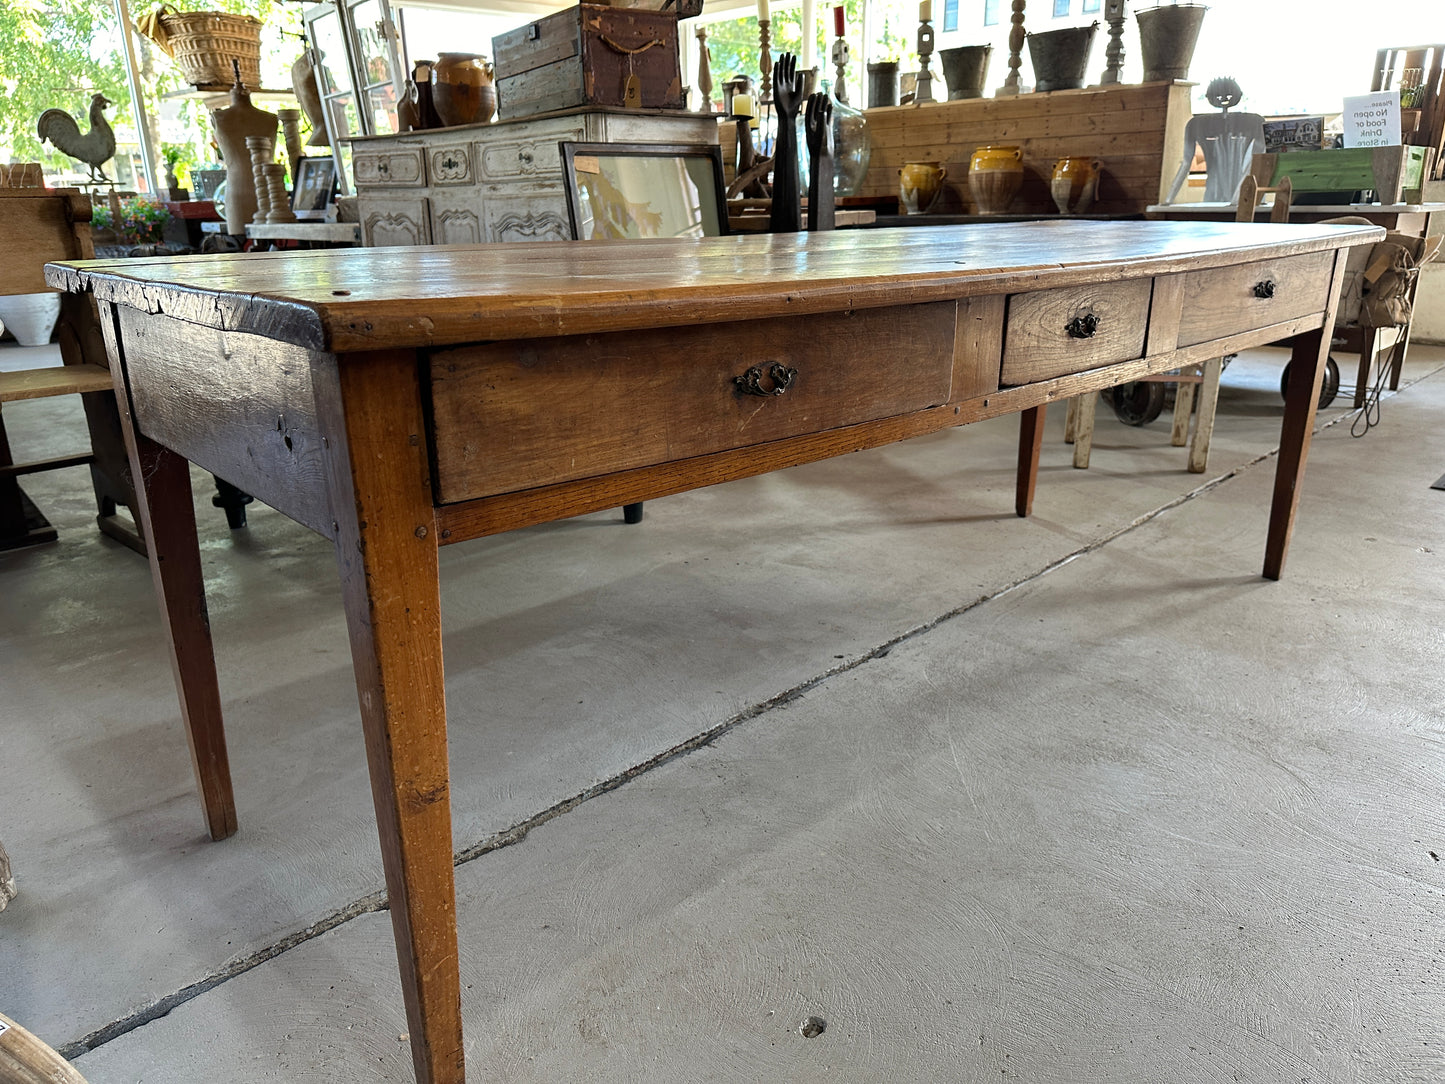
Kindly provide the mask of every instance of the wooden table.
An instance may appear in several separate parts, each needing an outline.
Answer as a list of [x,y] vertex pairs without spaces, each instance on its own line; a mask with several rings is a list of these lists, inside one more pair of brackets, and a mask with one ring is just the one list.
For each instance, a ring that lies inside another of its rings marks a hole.
[[[1348,217],[1361,218],[1387,230],[1411,237],[1426,237],[1438,232],[1439,223],[1445,218],[1445,202],[1409,204],[1291,204],[1288,221],[1312,223]],[[1353,406],[1357,409],[1364,406],[1370,391],[1370,374],[1379,352],[1389,350],[1389,389],[1397,390],[1410,343],[1411,323],[1397,327],[1373,328],[1356,322],[1346,323],[1343,315],[1335,333],[1341,346],[1358,354]],[[1214,203],[1152,205],[1146,210],[1150,219],[1177,221],[1234,221],[1235,207]],[[1271,207],[1264,205],[1255,208],[1256,221],[1268,221]],[[1417,297],[1418,278],[1408,297],[1412,308]]]
[[98,299],[127,436],[189,739],[211,835],[222,838],[237,830],[186,460],[221,474],[336,544],[417,1080],[462,1081],[463,1063],[438,580],[439,546],[531,524],[645,500],[1021,411],[1017,512],[1027,515],[1033,498],[1044,409],[1049,402],[1269,341],[1295,339],[1263,574],[1277,579],[1288,548],[1346,249],[1379,238],[1375,227],[1053,222],[672,241],[346,250],[49,265],[51,284]]

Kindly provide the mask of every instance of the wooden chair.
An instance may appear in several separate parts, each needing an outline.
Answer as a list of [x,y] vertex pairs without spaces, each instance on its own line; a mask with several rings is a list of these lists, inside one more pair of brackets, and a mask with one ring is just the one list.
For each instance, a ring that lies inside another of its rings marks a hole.
[[[1171,381],[1177,384],[1171,427],[1171,445],[1177,447],[1189,445],[1187,468],[1192,474],[1206,471],[1216,411],[1220,377],[1224,363],[1222,358],[1214,358],[1176,371],[1142,377],[1139,384],[1160,384]],[[1255,176],[1247,174],[1240,182],[1235,217],[1236,222],[1253,222],[1261,194],[1271,193],[1275,196],[1270,211],[1270,222],[1287,222],[1293,194],[1290,179],[1285,176],[1277,186],[1262,187]],[[1086,470],[1090,459],[1097,394],[1089,394],[1069,399],[1065,422],[1065,441],[1074,444],[1073,467]],[[1197,409],[1192,440],[1189,436],[1191,414],[1195,412],[1197,398]]]
[[[135,501],[104,344],[94,302],[89,296],[66,294],[62,296],[58,329],[63,366],[0,373],[0,405],[18,400],[77,394],[82,397],[90,435],[91,450],[50,459],[15,463],[0,416],[0,550],[54,541],[57,533],[20,487],[18,479],[27,474],[88,463],[99,508],[97,519],[100,530],[144,554],[144,545],[135,527],[117,516],[118,505],[133,507]],[[94,258],[90,229],[91,201],[75,189],[0,188],[0,295],[26,294],[47,291],[42,268],[47,261]]]

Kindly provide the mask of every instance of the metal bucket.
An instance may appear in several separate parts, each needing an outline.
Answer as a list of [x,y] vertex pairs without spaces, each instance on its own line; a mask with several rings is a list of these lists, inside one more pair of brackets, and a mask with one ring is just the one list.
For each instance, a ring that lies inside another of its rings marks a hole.
[[1085,27],[1074,27],[1027,35],[1030,56],[1035,75],[1035,90],[1043,92],[1083,87],[1097,23]]
[[868,80],[868,107],[897,106],[899,102],[898,61],[882,61],[867,64]]
[[948,100],[982,98],[992,49],[991,45],[975,45],[940,50],[939,54],[948,91]]
[[1143,82],[1182,79],[1187,79],[1192,56],[1207,7],[1200,5],[1160,6],[1136,12],[1140,35],[1141,55],[1144,67]]

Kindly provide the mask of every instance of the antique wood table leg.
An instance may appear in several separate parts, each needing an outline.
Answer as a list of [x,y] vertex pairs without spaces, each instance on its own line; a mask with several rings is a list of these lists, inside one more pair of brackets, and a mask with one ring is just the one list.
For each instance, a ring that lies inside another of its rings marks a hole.
[[1036,487],[1046,412],[1046,403],[1020,412],[1020,433],[1016,496],[1016,513],[1020,518],[1030,515]]
[[1316,406],[1322,382],[1330,338],[1321,329],[1298,336],[1293,340],[1279,455],[1268,531],[1263,576],[1273,580],[1279,580],[1292,534],[1295,515],[1316,414]]
[[1342,250],[1336,253],[1327,309],[1320,328],[1297,336],[1293,340],[1279,455],[1268,530],[1263,575],[1272,581],[1280,578],[1291,537],[1316,414],[1318,399],[1328,357],[1347,253]]
[[[134,511],[146,542],[155,589],[160,606],[191,755],[210,836],[217,841],[235,833],[237,825],[197,535],[188,461],[136,431],[127,394],[116,396],[133,480],[137,480]],[[124,361],[111,306],[104,306],[101,318],[116,387],[125,387]]]
[[438,546],[416,357],[411,351],[391,351],[335,358],[321,355],[313,368],[335,523],[336,547],[415,1070],[419,1084],[460,1084],[464,1076],[438,573]]

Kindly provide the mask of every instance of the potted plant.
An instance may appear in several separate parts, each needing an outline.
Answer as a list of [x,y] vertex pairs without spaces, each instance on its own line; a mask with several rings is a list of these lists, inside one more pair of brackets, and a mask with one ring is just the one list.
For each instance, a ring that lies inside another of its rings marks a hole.
[[163,204],[143,197],[135,197],[122,202],[120,222],[113,225],[117,235],[127,243],[138,244],[158,243],[161,239],[163,228],[170,218],[170,212]]
[[183,163],[185,156],[184,148],[172,145],[167,145],[161,150],[165,165],[165,175],[164,180],[170,200],[178,200],[185,197],[177,174],[177,167]]

